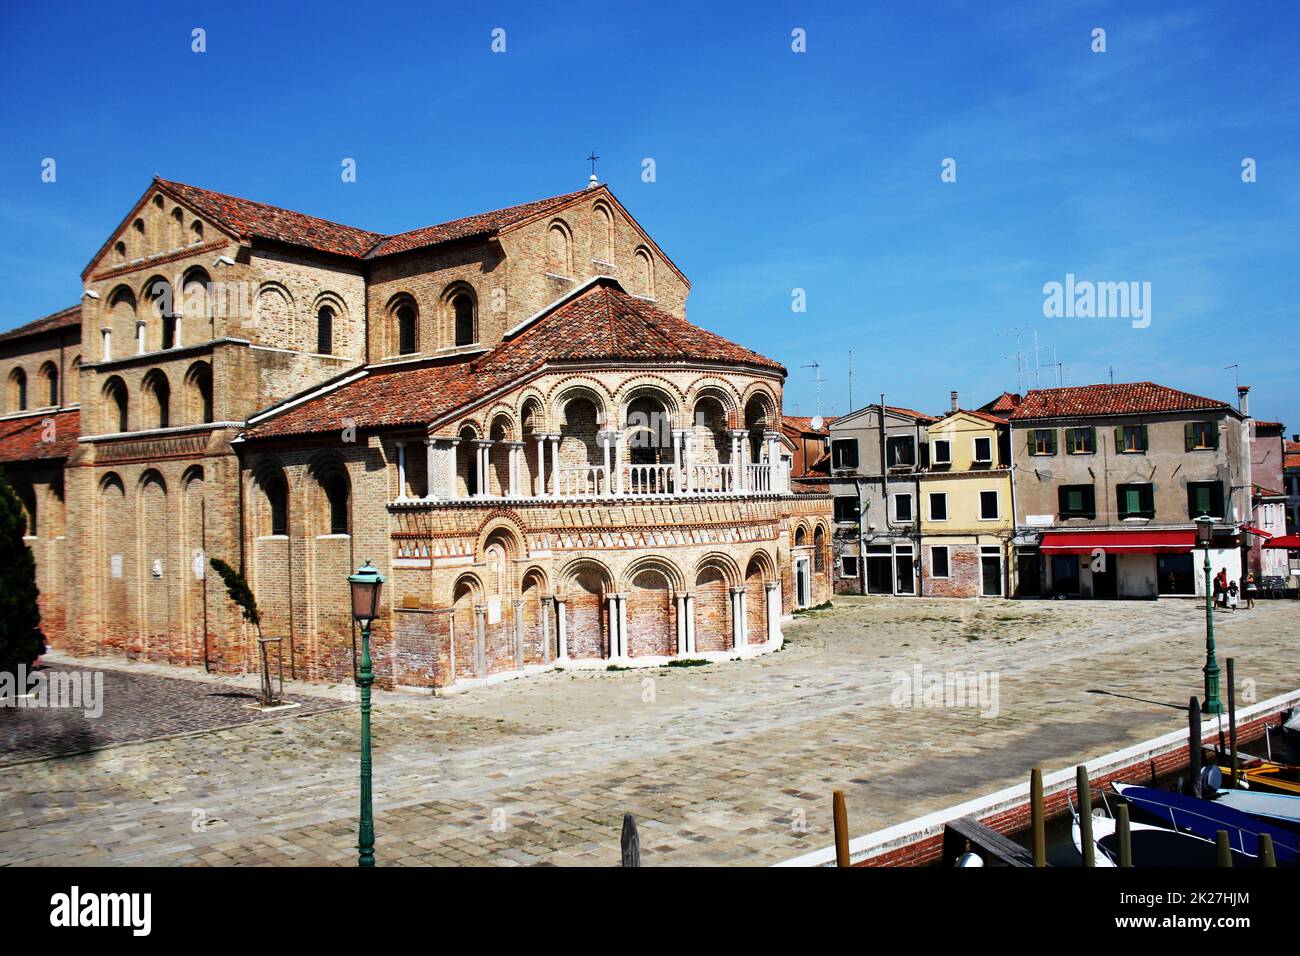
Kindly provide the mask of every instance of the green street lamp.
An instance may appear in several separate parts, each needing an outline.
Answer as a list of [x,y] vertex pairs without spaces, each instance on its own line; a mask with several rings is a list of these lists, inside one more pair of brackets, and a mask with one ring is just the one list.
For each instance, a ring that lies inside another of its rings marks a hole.
[[352,615],[361,628],[362,652],[358,681],[361,691],[360,820],[358,842],[358,866],[374,867],[374,831],[371,780],[372,771],[370,718],[373,675],[369,644],[371,624],[379,613],[381,587],[385,580],[368,560],[348,579],[351,590]]
[[1204,549],[1204,565],[1206,589],[1205,593],[1206,605],[1206,662],[1204,668],[1205,701],[1202,709],[1205,714],[1220,714],[1225,711],[1219,697],[1220,681],[1220,669],[1216,661],[1213,624],[1213,583],[1211,575],[1210,546],[1213,538],[1214,522],[1208,515],[1203,514],[1195,520],[1197,541]]

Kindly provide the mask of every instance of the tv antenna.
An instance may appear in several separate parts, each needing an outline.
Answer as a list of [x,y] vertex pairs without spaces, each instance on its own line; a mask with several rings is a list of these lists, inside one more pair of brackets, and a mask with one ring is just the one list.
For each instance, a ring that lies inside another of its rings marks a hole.
[[816,361],[806,364],[800,367],[807,368],[812,368],[815,370],[816,392],[816,418],[821,419],[821,411],[820,398],[821,384],[820,363]]

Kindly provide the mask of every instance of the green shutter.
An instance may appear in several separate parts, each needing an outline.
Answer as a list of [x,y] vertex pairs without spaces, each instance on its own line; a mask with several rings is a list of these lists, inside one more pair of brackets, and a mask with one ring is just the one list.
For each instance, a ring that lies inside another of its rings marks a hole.
[[1072,427],[1065,430],[1065,448],[1066,454],[1074,454],[1076,449],[1075,442],[1075,431]]
[[1198,516],[1203,514],[1212,515],[1210,487],[1206,485],[1198,485],[1195,489],[1196,494],[1195,509]]
[[1086,514],[1091,518],[1095,518],[1096,511],[1095,504],[1095,492],[1093,486],[1089,485],[1085,489],[1083,508]]
[[1141,512],[1141,498],[1140,489],[1131,487],[1125,489],[1125,514],[1132,515]]
[[1211,447],[1217,450],[1219,447],[1220,436],[1219,435],[1219,429],[1217,423],[1210,423],[1210,443]]
[[1189,451],[1194,449],[1196,444],[1195,433],[1195,422],[1187,422],[1185,425],[1185,450]]
[[1141,439],[1141,451],[1146,452],[1148,449],[1148,437],[1147,426],[1144,424],[1140,426],[1141,432],[1140,431]]
[[1096,453],[1097,447],[1096,428],[1091,426],[1087,428],[1089,439],[1088,443],[1089,449],[1089,453]]
[[1057,429],[1054,428],[1049,431],[1049,447],[1051,456],[1057,454]]
[[1123,426],[1117,426],[1114,430],[1115,453],[1118,454],[1123,453],[1124,449],[1123,436]]

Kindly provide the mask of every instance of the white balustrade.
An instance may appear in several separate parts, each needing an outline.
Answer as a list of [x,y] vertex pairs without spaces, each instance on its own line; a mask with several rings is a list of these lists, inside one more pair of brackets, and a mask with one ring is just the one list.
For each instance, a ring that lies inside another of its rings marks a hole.
[[670,464],[632,464],[623,467],[623,494],[640,495],[665,495],[674,494],[676,487],[676,467]]
[[586,466],[570,466],[560,467],[555,477],[556,494],[561,497],[590,497],[604,494],[608,486],[608,474],[603,465],[588,465]]

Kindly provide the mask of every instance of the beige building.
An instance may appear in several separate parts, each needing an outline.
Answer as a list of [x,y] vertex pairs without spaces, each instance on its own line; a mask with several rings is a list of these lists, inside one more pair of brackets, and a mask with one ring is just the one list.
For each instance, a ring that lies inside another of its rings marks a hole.
[[0,458],[30,512],[47,632],[58,647],[235,670],[254,665],[257,643],[205,566],[213,556],[243,569],[262,607],[264,633],[280,637],[288,675],[335,680],[353,673],[356,638],[347,607],[346,574],[368,558],[387,576],[386,611],[376,628],[377,673],[384,683],[434,686],[556,664],[584,666],[757,653],[780,645],[780,621],[797,607],[828,599],[829,496],[792,494],[780,437],[782,366],[685,321],[686,277],[603,185],[396,235],[384,235],[158,178],[143,194],[85,268],[81,305],[0,336],[0,377],[8,386],[0,431]]

